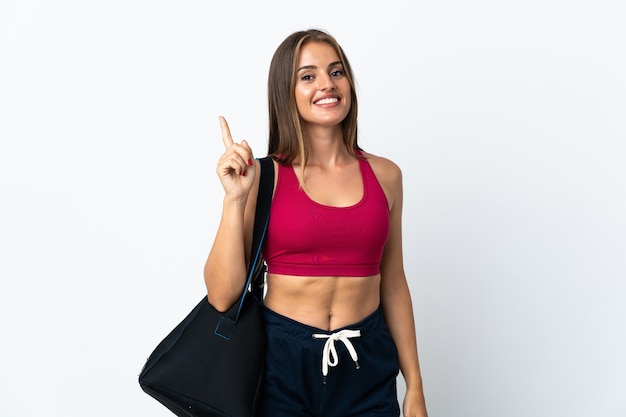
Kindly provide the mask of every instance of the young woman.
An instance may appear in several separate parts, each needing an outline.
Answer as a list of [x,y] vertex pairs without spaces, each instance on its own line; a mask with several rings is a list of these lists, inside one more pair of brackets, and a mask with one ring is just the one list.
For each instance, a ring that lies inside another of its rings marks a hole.
[[[285,39],[275,52],[269,71],[269,153],[274,159],[276,178],[269,225],[262,254],[268,266],[264,316],[268,342],[266,373],[261,414],[265,417],[295,417],[400,416],[396,387],[398,371],[402,372],[407,388],[402,410],[405,417],[427,417],[418,359],[411,299],[403,265],[401,226],[402,198],[401,170],[391,161],[362,151],[357,144],[357,99],[350,65],[342,49],[333,37],[323,31],[310,30],[294,33]],[[205,279],[210,303],[219,310],[226,310],[237,300],[243,286],[251,243],[259,168],[247,143],[233,141],[226,119],[220,118],[222,137],[226,150],[218,162],[217,171],[225,192],[222,216],[216,237],[205,266]]]

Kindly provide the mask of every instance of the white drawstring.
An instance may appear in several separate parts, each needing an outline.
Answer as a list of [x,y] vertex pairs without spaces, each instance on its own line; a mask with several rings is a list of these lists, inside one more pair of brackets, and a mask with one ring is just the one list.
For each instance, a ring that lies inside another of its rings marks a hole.
[[352,359],[355,363],[357,369],[359,369],[358,356],[356,351],[349,338],[358,337],[362,336],[360,330],[348,330],[346,329],[329,335],[327,334],[313,334],[313,338],[320,339],[324,338],[328,339],[325,344],[323,349],[322,364],[322,373],[325,378],[328,374],[329,366],[334,367],[338,364],[339,360],[334,342],[338,340],[344,343]]

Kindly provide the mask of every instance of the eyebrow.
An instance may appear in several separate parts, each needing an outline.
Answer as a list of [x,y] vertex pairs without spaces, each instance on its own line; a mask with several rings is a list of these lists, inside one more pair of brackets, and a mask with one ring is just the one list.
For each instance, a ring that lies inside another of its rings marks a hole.
[[[308,65],[298,68],[296,72],[299,72],[303,70],[312,69],[317,69],[317,66],[313,65]],[[342,62],[340,61],[336,61],[329,64],[328,67],[329,68],[334,67],[332,66],[342,65]]]

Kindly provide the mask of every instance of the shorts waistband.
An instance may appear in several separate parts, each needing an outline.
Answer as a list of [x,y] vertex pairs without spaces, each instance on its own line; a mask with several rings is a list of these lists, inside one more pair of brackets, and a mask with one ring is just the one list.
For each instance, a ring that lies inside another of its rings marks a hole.
[[331,335],[342,330],[360,330],[361,334],[360,340],[364,340],[381,332],[387,330],[387,326],[384,320],[384,316],[380,307],[362,320],[353,324],[329,331],[305,324],[280,314],[262,305],[262,312],[266,328],[274,334],[278,333],[288,337],[295,342],[300,340],[304,343],[310,343],[313,334],[324,334]]

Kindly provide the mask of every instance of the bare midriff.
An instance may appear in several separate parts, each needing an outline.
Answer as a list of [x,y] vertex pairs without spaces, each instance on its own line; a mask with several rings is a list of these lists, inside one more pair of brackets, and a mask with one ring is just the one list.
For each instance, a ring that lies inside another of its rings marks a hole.
[[267,274],[267,286],[268,290],[264,299],[264,303],[270,310],[304,324],[320,329],[330,331],[354,324],[360,321],[376,311],[380,303],[380,274],[367,277],[309,277],[274,274]]

